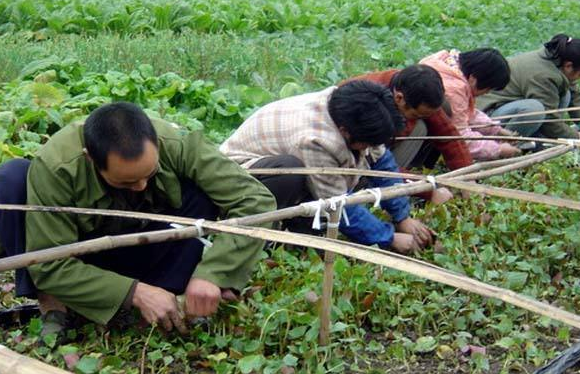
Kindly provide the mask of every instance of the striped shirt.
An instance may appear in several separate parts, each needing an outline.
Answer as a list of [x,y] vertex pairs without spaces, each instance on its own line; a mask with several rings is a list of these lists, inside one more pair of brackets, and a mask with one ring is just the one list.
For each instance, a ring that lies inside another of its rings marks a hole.
[[[220,151],[239,164],[247,168],[263,157],[290,155],[297,157],[308,167],[331,167],[369,169],[367,155],[376,161],[385,151],[385,146],[380,146],[369,149],[363,154],[350,150],[345,140],[328,112],[328,101],[335,88],[334,86],[321,91],[287,98],[265,105],[247,119],[220,147]],[[309,190],[315,198],[325,198],[344,194],[353,189],[359,181],[359,176],[312,175],[307,178]]]

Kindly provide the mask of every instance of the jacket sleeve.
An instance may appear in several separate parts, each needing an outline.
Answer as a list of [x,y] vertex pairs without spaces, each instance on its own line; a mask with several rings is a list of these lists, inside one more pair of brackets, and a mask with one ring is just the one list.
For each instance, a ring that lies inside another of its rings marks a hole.
[[[561,94],[558,82],[555,81],[553,77],[547,77],[543,75],[535,75],[526,82],[525,95],[525,99],[536,99],[543,103],[546,110],[558,109]],[[578,138],[578,132],[564,122],[553,122],[544,124],[540,127],[540,131],[544,136],[552,138]],[[561,114],[547,114],[545,119],[562,119]]]
[[[395,231],[394,227],[391,223],[383,222],[362,205],[354,205],[345,208],[349,221],[350,225],[346,225],[344,218],[341,222],[340,227],[340,231],[352,240],[367,245],[378,244],[382,249],[391,246]],[[397,223],[409,217],[410,210],[410,206],[408,197],[405,196],[381,201],[381,207],[389,213],[394,223]],[[398,167],[391,152],[387,149],[383,154],[371,167],[374,170],[398,172]],[[399,178],[369,178],[369,188],[380,188],[393,186],[404,181]]]
[[[492,160],[500,158],[500,143],[496,141],[492,140],[468,140],[467,143],[470,153],[474,159],[479,160]],[[483,135],[476,131],[469,129],[465,129],[460,132],[462,136],[469,137],[480,137]]]
[[395,231],[394,226],[390,223],[382,221],[368,210],[365,206],[359,205],[351,205],[345,207],[345,212],[348,217],[349,223],[347,226],[344,216],[341,220],[339,228],[341,233],[345,235],[350,239],[355,242],[366,245],[371,245],[376,244],[383,248],[391,246]]
[[[121,306],[133,282],[130,278],[87,264],[73,257],[34,265],[27,267],[38,290],[54,296],[68,307],[91,320],[101,323],[107,323]],[[78,234],[75,215],[56,213],[30,212],[26,214],[26,238],[27,252],[77,242]],[[28,176],[27,203],[33,205],[58,206],[74,206],[72,184],[65,174],[49,169],[39,157],[32,162]]]
[[[178,147],[178,151],[171,154],[177,173],[183,177],[192,179],[219,208],[221,218],[226,219],[262,213],[276,209],[276,202],[269,190],[251,176],[238,165],[219,152],[215,146],[206,140],[200,131],[195,131],[183,136]],[[241,290],[249,280],[260,257],[264,241],[245,237],[219,233],[215,235],[212,247],[206,249],[201,261],[197,266],[194,272],[193,277],[207,280],[222,288],[232,288]],[[263,227],[270,227],[270,224],[264,224]]]
[[448,88],[446,86],[446,97],[451,106],[452,112],[452,116],[451,121],[454,127],[460,130],[468,126],[471,116],[469,105],[469,93],[467,88],[462,85],[453,85]]
[[[462,140],[444,141],[432,140],[434,147],[441,152],[447,166],[451,170],[453,170],[471,165],[473,161],[466,142]],[[459,132],[451,122],[449,117],[441,109],[433,115],[425,120],[429,136],[460,136]]]

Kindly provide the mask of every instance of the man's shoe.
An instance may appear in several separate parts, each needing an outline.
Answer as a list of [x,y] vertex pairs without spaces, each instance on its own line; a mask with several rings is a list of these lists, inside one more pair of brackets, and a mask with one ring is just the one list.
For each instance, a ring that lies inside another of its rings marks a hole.
[[42,324],[41,336],[43,337],[49,334],[53,334],[60,335],[64,334],[65,329],[67,329],[69,325],[69,316],[64,312],[56,310],[51,310],[41,316]]

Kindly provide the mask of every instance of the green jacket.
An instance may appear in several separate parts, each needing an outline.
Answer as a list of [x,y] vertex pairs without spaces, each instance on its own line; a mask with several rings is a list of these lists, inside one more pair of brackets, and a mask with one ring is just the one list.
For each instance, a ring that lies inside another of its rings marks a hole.
[[[558,109],[560,99],[570,88],[570,82],[553,61],[545,59],[545,48],[525,53],[508,58],[511,73],[510,82],[502,91],[494,91],[478,98],[476,102],[478,109],[485,111],[492,110],[502,105],[516,100],[527,99],[536,99],[542,103],[546,110]],[[564,122],[545,123],[540,129],[541,133],[546,137],[555,138],[578,138],[577,132]],[[561,114],[548,114],[545,119],[563,118]]]
[[[276,209],[275,199],[267,189],[235,163],[224,156],[212,145],[206,141],[200,131],[188,133],[178,130],[176,126],[160,120],[152,120],[158,136],[159,160],[159,172],[149,181],[149,187],[158,206],[170,205],[176,208],[181,205],[180,179],[189,178],[199,186],[214,202],[220,209],[220,217],[224,219],[261,213]],[[40,150],[36,158],[32,162],[28,175],[28,204],[52,206],[68,206],[107,209],[118,205],[107,192],[93,165],[83,154],[83,139],[82,124],[72,124],[57,132]],[[86,264],[75,258],[68,258],[47,263],[32,265],[28,269],[33,280],[39,290],[56,297],[70,308],[90,319],[100,323],[107,323],[121,306],[134,280],[122,275]],[[261,255],[262,241],[224,234],[216,234],[211,248],[207,249],[193,276],[207,280],[223,288],[243,289]],[[102,232],[107,218],[97,216],[38,213],[26,214],[26,231],[27,251],[32,251],[77,242],[83,233]],[[134,220],[118,220],[117,225],[134,225]]]

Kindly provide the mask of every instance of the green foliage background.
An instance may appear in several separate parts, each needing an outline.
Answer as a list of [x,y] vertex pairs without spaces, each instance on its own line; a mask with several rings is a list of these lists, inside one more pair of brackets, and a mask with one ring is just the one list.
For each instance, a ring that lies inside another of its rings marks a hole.
[[[257,107],[275,99],[325,87],[365,71],[405,66],[436,50],[453,47],[464,50],[494,45],[508,55],[536,48],[559,31],[579,36],[580,2],[563,0],[407,1],[274,1],[153,1],[120,0],[113,2],[60,0],[56,1],[0,0],[0,147],[0,162],[13,157],[29,157],[58,129],[87,115],[91,110],[110,100],[128,100],[144,106],[151,115],[167,118],[189,129],[201,128],[218,144]],[[572,342],[578,333],[562,325],[492,300],[464,293],[397,272],[340,258],[336,265],[336,301],[333,311],[333,344],[328,347],[317,346],[319,296],[323,264],[313,251],[298,253],[279,247],[261,264],[243,302],[226,306],[207,324],[196,324],[186,338],[128,325],[109,330],[90,324],[69,332],[69,344],[59,346],[53,337],[39,338],[40,321],[0,332],[0,341],[14,349],[65,368],[64,357],[81,356],[74,370],[80,373],[139,373],[142,361],[148,372],[287,373],[363,372],[529,372]],[[428,249],[418,257],[455,271],[577,312],[580,303],[578,213],[514,201],[475,196],[438,207],[416,208],[416,216],[424,219],[437,231],[444,250]],[[579,199],[579,181],[573,155],[491,180],[496,185]],[[459,350],[469,345],[488,347],[487,355],[463,356]],[[4,307],[18,304],[10,292],[0,291],[0,302]]]

